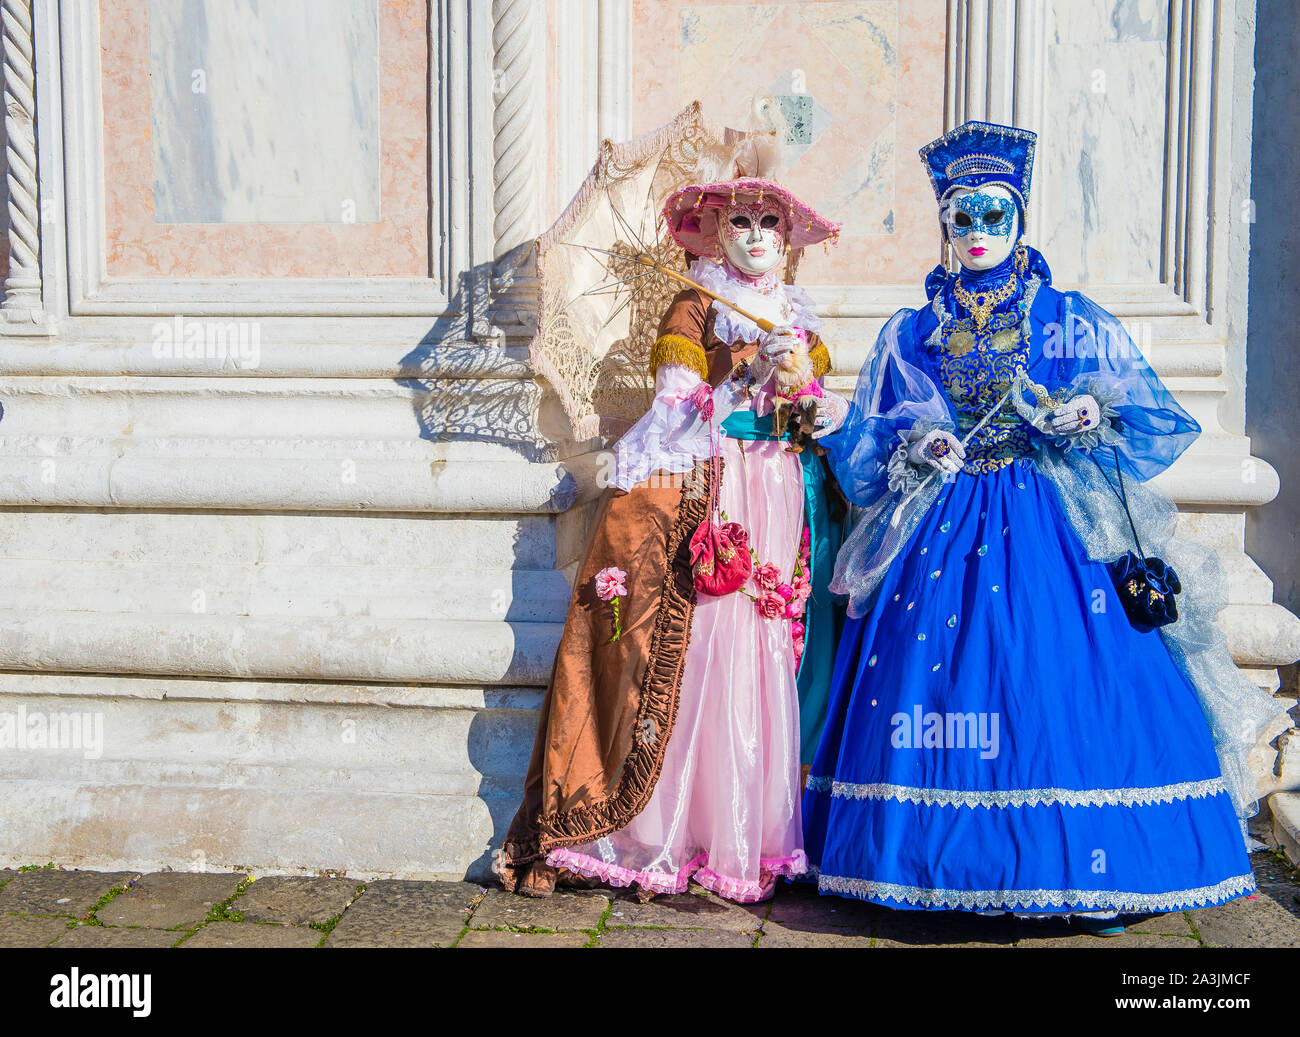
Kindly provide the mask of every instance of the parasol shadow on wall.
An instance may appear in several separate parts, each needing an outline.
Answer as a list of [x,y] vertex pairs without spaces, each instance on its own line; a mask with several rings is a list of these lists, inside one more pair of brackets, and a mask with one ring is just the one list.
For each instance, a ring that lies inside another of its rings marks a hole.
[[[717,126],[705,116],[697,100],[663,127],[628,142],[603,141],[593,169],[557,221],[540,237],[461,276],[448,315],[439,318],[401,364],[399,383],[411,390],[421,437],[432,442],[475,441],[509,445],[530,461],[546,461],[618,438],[648,409],[654,394],[648,363],[660,318],[681,286],[672,278],[685,272],[688,258],[662,229],[660,212],[666,198],[741,143],[762,134]],[[511,324],[535,326],[528,347],[512,347],[488,322],[503,299],[535,290],[534,312],[512,316]],[[552,393],[556,404],[549,412],[543,407]]]
[[476,441],[513,447],[525,460],[539,462],[554,459],[554,449],[539,435],[537,417],[542,392],[528,364],[526,347],[507,347],[504,336],[485,334],[482,312],[494,279],[499,283],[504,269],[508,278],[529,267],[532,242],[509,257],[509,263],[483,263],[461,275],[447,315],[438,318],[417,344],[400,362],[398,384],[410,390],[420,437],[431,442]]

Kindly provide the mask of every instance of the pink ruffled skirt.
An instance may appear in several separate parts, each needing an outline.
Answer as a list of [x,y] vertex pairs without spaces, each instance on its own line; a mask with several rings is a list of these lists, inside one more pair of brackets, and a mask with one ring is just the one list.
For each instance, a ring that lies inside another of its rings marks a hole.
[[[647,805],[624,829],[592,842],[551,851],[547,863],[619,886],[636,885],[657,893],[683,893],[691,880],[735,902],[757,902],[771,897],[777,876],[802,874],[807,868],[800,817],[799,717],[791,618],[764,619],[752,599],[739,592],[721,597],[701,595],[694,612],[677,713],[660,777]],[[774,563],[789,583],[803,526],[803,484],[800,463],[780,442],[725,440],[721,446],[726,465],[719,507],[747,529],[759,561]]]

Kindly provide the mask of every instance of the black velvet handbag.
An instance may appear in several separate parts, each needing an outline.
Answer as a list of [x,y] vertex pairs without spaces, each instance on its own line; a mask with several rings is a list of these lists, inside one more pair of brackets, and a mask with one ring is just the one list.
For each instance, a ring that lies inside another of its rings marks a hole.
[[1128,507],[1123,476],[1117,449],[1112,447],[1115,457],[1115,469],[1118,480],[1118,490],[1094,457],[1094,462],[1110,488],[1117,493],[1129,522],[1137,549],[1108,564],[1111,577],[1125,611],[1133,626],[1141,632],[1149,632],[1179,619],[1175,597],[1183,589],[1175,570],[1158,557],[1145,555]]

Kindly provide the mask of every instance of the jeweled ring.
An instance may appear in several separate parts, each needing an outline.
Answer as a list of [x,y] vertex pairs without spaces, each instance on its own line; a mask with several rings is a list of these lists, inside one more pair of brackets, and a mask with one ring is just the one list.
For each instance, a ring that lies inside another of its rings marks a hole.
[[950,452],[950,447],[946,439],[942,438],[937,438],[930,443],[929,450],[931,455],[937,459],[947,456]]
[[1081,407],[1077,409],[1077,416],[1080,420],[1081,424],[1085,427],[1089,426],[1091,423],[1088,410],[1086,407]]

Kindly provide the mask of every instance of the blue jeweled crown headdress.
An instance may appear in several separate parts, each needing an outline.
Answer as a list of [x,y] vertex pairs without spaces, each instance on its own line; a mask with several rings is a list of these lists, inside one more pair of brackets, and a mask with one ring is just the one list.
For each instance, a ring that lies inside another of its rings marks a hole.
[[968,121],[921,148],[919,154],[925,164],[938,201],[942,203],[954,189],[976,187],[990,183],[1000,184],[1012,192],[1020,202],[1023,218],[1028,207],[1036,134],[1025,129],[977,121]]

